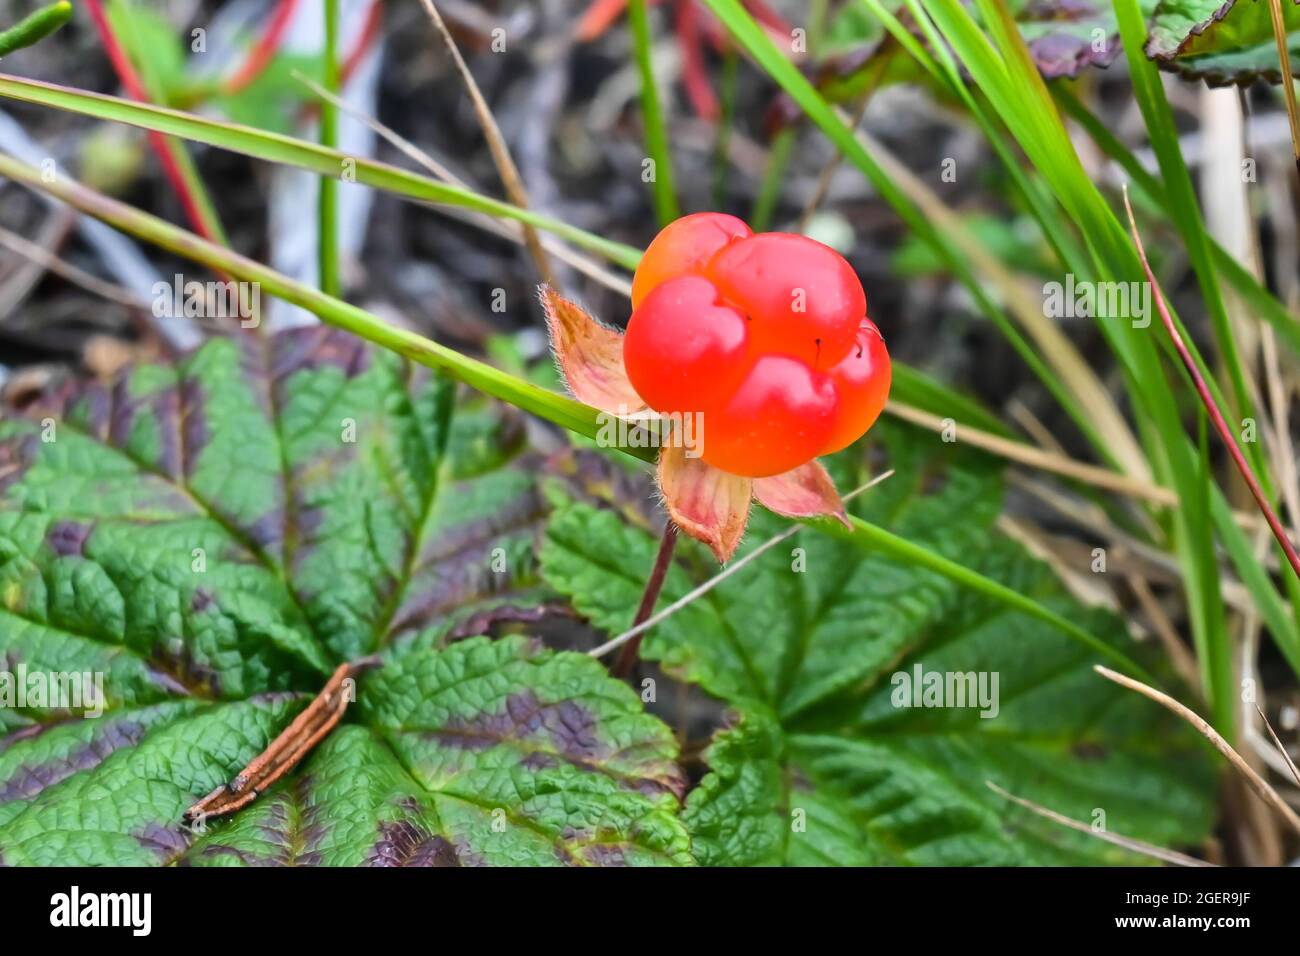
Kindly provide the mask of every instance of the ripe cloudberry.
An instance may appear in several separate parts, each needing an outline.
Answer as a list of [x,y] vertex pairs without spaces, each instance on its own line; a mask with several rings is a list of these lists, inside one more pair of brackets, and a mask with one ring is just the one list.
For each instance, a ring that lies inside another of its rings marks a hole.
[[848,263],[831,248],[801,235],[774,233],[753,234],[739,218],[704,212],[679,219],[662,230],[647,250],[633,279],[633,311],[623,342],[623,362],[634,391],[654,410],[664,413],[700,413],[705,425],[702,460],[726,472],[756,478],[781,474],[852,443],[873,424],[887,400],[891,364],[882,337],[867,315],[862,285]]

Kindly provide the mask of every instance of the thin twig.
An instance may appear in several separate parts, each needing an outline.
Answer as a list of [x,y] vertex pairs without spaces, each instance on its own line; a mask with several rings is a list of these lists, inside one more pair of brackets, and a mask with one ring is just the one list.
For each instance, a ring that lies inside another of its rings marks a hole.
[[187,810],[184,817],[190,822],[201,821],[233,813],[251,803],[301,761],[340,722],[350,700],[345,690],[346,681],[365,670],[379,665],[378,657],[368,657],[340,665],[317,696],[269,745],[229,782],[219,786]]
[[[184,146],[175,139],[156,131],[149,131],[148,138],[162,166],[164,174],[179,198],[194,229],[202,237],[228,246],[224,231],[209,198],[202,191],[202,187],[191,167],[187,169],[189,159]],[[133,63],[112,28],[100,0],[86,0],[88,9],[111,65],[130,98],[145,104],[152,104],[152,99]]]
[[1291,565],[1293,571],[1300,579],[1300,558],[1237,443],[1170,315],[1160,287],[1148,262],[1125,185],[1123,194],[1132,234],[1144,271],[1151,286],[1154,300],[1165,327],[1214,425],[1274,535]]
[[1293,760],[1261,708],[1257,704],[1256,709],[1278,751],[1281,755],[1295,780],[1300,786],[1300,771]]
[[1102,676],[1118,684],[1134,691],[1162,705],[1189,723],[1213,745],[1246,780],[1264,802],[1276,809],[1286,822],[1300,834],[1300,817],[1278,794],[1264,778],[1260,776],[1210,724],[1192,710],[1170,696],[1139,681],[1100,665],[1094,665],[1094,670]]
[[152,301],[123,287],[104,280],[68,262],[49,250],[5,228],[0,226],[0,244],[23,256],[47,270],[103,298],[132,309],[149,310]]
[[1176,865],[1188,867],[1214,867],[1216,864],[1132,838],[1102,830],[1098,830],[1024,798],[1013,795],[992,781],[987,779],[984,784],[996,794],[1058,824],[1134,852]]
[[1291,131],[1293,154],[1298,172],[1300,172],[1300,112],[1297,108],[1288,47],[1288,36],[1280,0],[1268,0],[1275,41],[1278,52],[1282,76],[1283,97],[1285,102]]
[[[512,203],[521,208],[529,208],[530,202],[520,174],[490,107],[481,92],[444,21],[431,0],[422,0],[425,10],[442,38],[465,85],[504,187]],[[542,281],[557,288],[551,267],[536,230],[532,226],[524,224],[523,231],[526,246]]]
[[[959,438],[962,442],[1032,468],[1052,472],[1096,487],[1170,507],[1178,505],[1177,494],[1170,489],[1108,469],[1090,464],[969,426],[961,426]],[[896,417],[935,432],[943,432],[948,426],[945,419],[910,405],[892,400],[886,404],[886,412]]]
[[[651,628],[685,608],[764,553],[802,530],[806,526],[796,523],[727,566],[721,571],[663,609],[589,652],[591,656],[600,657],[642,635]],[[874,478],[865,484],[842,496],[842,500],[847,502],[892,476],[895,472],[891,469]]]

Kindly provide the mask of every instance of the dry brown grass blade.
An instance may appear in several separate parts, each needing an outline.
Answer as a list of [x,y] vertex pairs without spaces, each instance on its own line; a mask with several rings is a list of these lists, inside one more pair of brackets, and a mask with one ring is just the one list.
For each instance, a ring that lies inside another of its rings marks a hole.
[[[432,0],[421,0],[426,12],[444,41],[457,69],[465,84],[494,162],[501,177],[503,185],[512,203],[521,208],[528,208],[530,204],[524,184],[490,108],[463,58],[455,41]],[[557,288],[549,261],[536,230],[530,226],[524,225],[525,243],[537,269],[542,282]]]
[[1130,587],[1150,622],[1151,629],[1156,635],[1175,669],[1188,687],[1195,691],[1200,687],[1200,677],[1196,661],[1188,646],[1179,636],[1171,620],[1157,599],[1145,577],[1138,573],[1131,573],[1126,576]]
[[1300,786],[1300,770],[1295,763],[1261,708],[1256,704],[1256,709],[1276,748],[1282,757],[1295,780]]
[[[1169,507],[1177,506],[1177,495],[1170,489],[1097,466],[1078,461],[1051,451],[1038,448],[968,426],[960,426],[960,441],[1026,466],[1072,478],[1095,487]],[[932,431],[942,432],[945,427],[943,418],[906,404],[890,400],[885,410],[894,416]]]
[[1012,794],[990,780],[986,780],[985,785],[996,794],[1041,816],[1061,825],[1139,854],[1179,866],[1192,867],[1214,867],[1216,864],[1118,834],[1095,830],[1091,827],[1026,799]]
[[1300,111],[1297,107],[1288,46],[1288,39],[1280,0],[1268,0],[1274,35],[1282,74],[1283,98],[1285,102],[1291,131],[1293,151],[1298,173],[1300,173]]
[[1220,734],[1195,712],[1170,696],[1139,681],[1100,665],[1094,665],[1094,670],[1102,676],[1122,686],[1134,691],[1163,706],[1190,724],[1208,740],[1243,777],[1261,799],[1276,810],[1281,816],[1296,832],[1300,834],[1300,816],[1289,806],[1269,783],[1254,770]]
[[101,279],[70,263],[36,243],[0,226],[0,244],[35,263],[41,267],[94,294],[130,309],[150,310],[151,301],[118,285]]

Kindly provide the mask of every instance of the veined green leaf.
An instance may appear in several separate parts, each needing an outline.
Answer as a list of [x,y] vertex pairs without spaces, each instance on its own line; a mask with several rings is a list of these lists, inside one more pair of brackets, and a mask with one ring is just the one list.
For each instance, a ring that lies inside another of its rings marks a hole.
[[[1016,814],[1016,828],[1007,828],[1008,805],[984,786],[985,779],[1084,820],[1100,806],[1113,830],[1164,844],[1194,843],[1205,835],[1213,815],[1214,774],[1197,736],[1156,708],[1106,686],[1090,669],[1102,656],[1037,617],[886,554],[857,554],[851,543],[805,534],[771,551],[647,633],[641,653],[745,714],[738,729],[720,735],[708,760],[714,771],[689,798],[687,815],[700,861],[709,864],[989,864],[1138,862],[1107,845]],[[960,558],[981,575],[1078,624],[1121,655],[1140,654],[1115,615],[1080,607],[1042,565],[990,527],[1002,505],[998,471],[991,461],[919,431],[886,423],[873,430],[866,447],[834,458],[831,470],[842,487],[860,480],[866,460],[897,474],[853,503],[856,514],[939,556]],[[561,503],[547,530],[541,561],[545,577],[595,623],[615,634],[629,624],[641,583],[630,569],[649,566],[655,538],[604,508]],[[944,706],[895,706],[890,697],[916,670],[972,676],[971,698]],[[688,550],[669,572],[663,601],[676,600],[710,571]],[[741,554],[775,534],[781,522],[757,513]],[[982,718],[974,695],[980,679],[989,693]]]
[[[683,783],[670,730],[643,710],[637,695],[586,655],[552,652],[525,638],[449,640],[472,617],[504,601],[535,603],[539,583],[534,555],[546,510],[538,485],[539,462],[520,451],[521,425],[505,406],[464,403],[452,417],[452,385],[334,328],[310,327],[263,338],[215,339],[174,366],[139,365],[109,385],[87,383],[0,418],[0,658],[25,674],[92,676],[103,697],[18,699],[0,745],[0,862],[10,865],[280,864],[379,865],[690,863],[689,844],[679,814]],[[349,724],[245,812],[196,832],[181,825],[183,811],[234,775],[283,730],[338,663],[376,650],[383,666],[359,679]]]

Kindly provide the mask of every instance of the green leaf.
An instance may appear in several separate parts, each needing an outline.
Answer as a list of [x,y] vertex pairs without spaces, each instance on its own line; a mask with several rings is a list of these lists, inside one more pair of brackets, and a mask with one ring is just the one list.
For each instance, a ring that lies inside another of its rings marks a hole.
[[597,662],[579,654],[556,654],[527,639],[513,636],[496,642],[479,637],[454,644],[439,654],[407,653],[358,688],[362,726],[348,726],[328,739],[296,782],[238,816],[230,826],[199,841],[185,856],[195,864],[450,865],[689,864],[689,844],[677,813],[683,785],[672,735],[660,721],[643,713],[636,693],[611,679]]
[[298,125],[299,115],[308,101],[304,93],[305,88],[297,73],[318,81],[323,71],[322,58],[318,55],[303,54],[280,50],[252,82],[235,94],[218,93],[212,99],[232,122],[290,135]]
[[0,57],[6,56],[15,51],[35,44],[60,28],[71,18],[72,10],[71,4],[65,0],[60,0],[37,10],[10,28],[0,32]]
[[[1195,736],[1158,709],[1098,679],[1090,668],[1101,656],[1039,620],[941,577],[821,536],[803,534],[760,558],[646,635],[642,655],[727,702],[743,716],[735,728],[719,736],[708,759],[712,772],[689,798],[687,817],[701,864],[837,863],[950,864],[1135,863],[1137,858],[1024,813],[987,789],[986,780],[1088,823],[1095,808],[1106,811],[1108,830],[1158,843],[1189,844],[1204,837],[1212,821],[1215,785],[1207,754]],[[929,434],[881,423],[867,455],[876,468],[895,467],[897,475],[853,502],[857,515],[952,558],[1077,623],[1115,649],[1141,657],[1117,617],[1078,605],[1044,566],[991,527],[1002,503],[998,472],[990,461]],[[614,634],[628,626],[639,585],[635,575],[652,561],[654,537],[606,510],[575,502],[556,510],[542,553],[543,574],[592,622]],[[998,675],[997,714],[981,719],[979,707],[899,708],[890,702],[897,674],[913,674],[919,664],[925,672]],[[680,597],[713,571],[688,548],[669,573],[662,604]],[[860,450],[832,461],[839,487],[855,486],[864,471]],[[743,551],[766,540],[782,523],[756,512]]]
[[148,78],[162,102],[172,103],[174,97],[185,85],[186,57],[179,31],[161,14],[144,6],[122,0],[112,0],[106,7],[106,14],[114,34],[119,40],[132,63]]
[[[452,414],[453,385],[338,331],[314,326],[265,338],[216,339],[174,365],[140,365],[110,384],[78,383],[0,421],[0,740],[0,862],[11,864],[284,863],[360,864],[690,862],[675,741],[663,723],[643,713],[637,695],[585,655],[552,652],[524,638],[455,640],[477,613],[535,596],[539,586],[535,553],[546,508],[538,483],[539,458],[526,449],[516,412],[472,398]],[[376,651],[384,665],[359,681],[345,727],[253,806],[197,835],[181,825],[183,810],[235,774],[281,732],[338,663]],[[83,676],[103,697],[38,695],[33,675],[45,684]]]
[[[1160,0],[1151,19],[1149,37],[1145,52],[1161,66],[1191,79],[1203,79],[1210,85],[1246,84],[1260,77],[1277,84],[1282,78],[1268,0]],[[1300,9],[1293,0],[1285,0],[1281,3],[1288,48],[1294,62],[1300,55]]]

